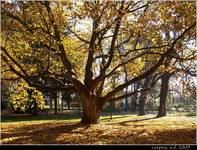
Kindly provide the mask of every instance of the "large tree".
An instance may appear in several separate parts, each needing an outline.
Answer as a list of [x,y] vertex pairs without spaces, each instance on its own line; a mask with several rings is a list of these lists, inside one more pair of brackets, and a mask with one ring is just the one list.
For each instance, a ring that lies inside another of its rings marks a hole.
[[[80,96],[83,109],[82,122],[90,124],[98,122],[100,113],[105,103],[120,100],[147,89],[123,92],[127,87],[138,81],[143,79],[155,72],[169,57],[175,57],[177,46],[181,47],[182,40],[186,42],[195,36],[195,2],[182,2],[120,1],[77,1],[79,2],[63,1],[56,2],[42,1],[33,2],[27,1],[1,2],[2,23],[1,21],[2,31],[1,36],[2,40],[1,47],[1,53],[3,72],[3,78],[17,79],[22,78],[31,86],[43,91],[66,90],[74,91]],[[148,57],[152,62],[148,69],[144,70],[144,57]],[[128,69],[129,78],[124,81],[124,67]],[[116,84],[115,88],[110,88],[110,84],[111,78],[115,78]],[[168,30],[173,38],[169,42],[164,33]],[[173,36],[173,30],[177,30],[177,34]],[[188,9],[191,12],[187,13]]]

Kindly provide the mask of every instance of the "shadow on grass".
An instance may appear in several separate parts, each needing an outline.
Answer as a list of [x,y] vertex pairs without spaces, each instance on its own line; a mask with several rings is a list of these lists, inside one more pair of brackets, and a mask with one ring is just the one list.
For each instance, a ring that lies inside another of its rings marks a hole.
[[115,116],[116,115],[112,116],[112,119],[110,119],[110,116],[108,115],[103,115],[104,118],[101,118],[101,121],[108,120],[110,120],[124,118],[128,118],[129,116],[129,115]]
[[[110,124],[113,125],[117,125],[128,126],[132,126],[127,124],[128,123],[134,122],[133,123],[145,121],[149,120],[158,119],[157,117],[150,117],[152,118],[148,118],[136,119],[131,119],[124,121],[112,123],[108,123]],[[128,116],[127,115],[127,117],[128,117]],[[120,118],[121,118],[121,117],[120,116]],[[143,126],[144,126],[144,125],[143,124]]]
[[48,120],[65,120],[80,119],[80,117],[76,115],[77,116],[72,115],[74,116],[62,114],[54,115],[55,114],[46,115],[39,115],[35,116],[31,115],[27,115],[21,114],[22,115],[15,114],[13,115],[7,115],[1,116],[1,122],[13,122],[28,121],[33,121]]
[[[61,123],[54,125],[54,123],[43,123],[41,124],[37,124],[25,125],[21,127],[17,127],[15,128],[9,129],[9,134],[7,130],[3,130],[2,134],[2,139],[4,144],[86,144],[95,143],[99,141],[107,141],[107,144],[195,144],[196,140],[196,129],[176,129],[163,131],[158,130],[155,132],[151,133],[147,130],[143,130],[137,131],[134,129],[130,132],[122,133],[118,131],[118,134],[114,134],[112,131],[107,134],[102,134],[106,131],[99,132],[94,130],[89,130],[91,131],[85,130],[89,127],[83,125],[79,123],[70,123],[72,124],[65,123]],[[75,129],[81,128],[79,131]],[[60,135],[63,138],[59,139]],[[7,141],[3,139],[8,139]]]
[[[59,123],[54,126],[54,123],[41,123],[43,124],[39,124],[23,125],[22,127],[18,127],[11,129],[9,129],[9,132],[5,130],[2,130],[1,137],[2,140],[7,138],[8,140],[9,141],[5,141],[2,143],[9,144],[29,144],[27,143],[36,144],[57,143],[56,138],[57,138],[63,133],[68,133],[72,134],[74,130],[80,127],[83,127],[85,130],[87,127],[80,123],[70,123],[72,124],[64,123]],[[78,133],[76,132],[74,131],[74,133]],[[10,141],[9,139],[10,137],[11,139]],[[67,141],[64,142],[67,143]],[[15,137],[17,138],[12,138]]]

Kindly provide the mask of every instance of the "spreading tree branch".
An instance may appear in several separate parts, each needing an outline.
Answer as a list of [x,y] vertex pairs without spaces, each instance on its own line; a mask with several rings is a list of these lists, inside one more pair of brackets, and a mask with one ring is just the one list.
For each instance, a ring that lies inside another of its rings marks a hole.
[[160,58],[158,62],[147,71],[140,75],[134,78],[127,82],[120,85],[115,88],[104,97],[108,100],[117,93],[127,87],[133,83],[142,79],[148,76],[154,72],[155,72],[157,68],[161,66],[166,57],[170,55],[174,50],[174,48],[177,42],[183,38],[184,38],[185,35],[192,29],[196,26],[196,22],[195,21],[192,25],[185,29],[185,31],[178,37],[173,41],[171,47],[164,53],[163,54]]

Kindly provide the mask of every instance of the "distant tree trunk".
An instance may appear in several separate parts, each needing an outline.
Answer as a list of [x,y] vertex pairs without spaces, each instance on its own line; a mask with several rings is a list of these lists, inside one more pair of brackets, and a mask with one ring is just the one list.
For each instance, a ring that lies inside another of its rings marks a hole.
[[61,109],[63,110],[64,109],[64,105],[62,104],[64,104],[63,101],[64,103],[63,98],[62,96],[61,101]]
[[166,73],[164,73],[161,78],[161,83],[160,96],[160,100],[159,109],[157,117],[161,117],[166,116],[166,107],[167,97],[168,93],[169,85],[170,74]]
[[59,94],[59,92],[56,92],[57,99],[56,97],[57,101],[57,110],[60,111],[60,102],[59,97],[60,99]]
[[143,91],[143,93],[142,91],[139,99],[139,116],[145,115],[146,114],[145,109],[145,104],[147,97],[147,91]]
[[126,113],[129,109],[128,101],[128,97],[126,98],[125,99],[125,111]]
[[[128,96],[126,99],[125,97],[125,112],[129,110],[128,100]],[[125,82],[129,81],[128,80],[127,78],[128,78],[127,72],[125,68]],[[128,86],[126,89],[126,95],[128,92]]]
[[[147,91],[143,91],[142,93],[141,91],[141,94],[139,98],[139,116],[145,115],[146,114],[145,109],[145,104],[147,100],[148,92]],[[150,76],[146,78],[142,86],[142,88],[148,88],[148,86],[151,80],[151,76]]]
[[[126,99],[125,97],[125,101],[124,110],[125,112],[129,110],[128,100],[128,96]],[[125,78],[125,82],[128,82],[128,75],[127,70],[124,65],[123,70],[124,68]],[[128,88],[127,86],[125,94],[129,93],[128,92]],[[120,55],[121,53],[120,49],[119,48],[118,51]],[[124,62],[124,61],[121,56],[121,61]]]
[[50,101],[50,109],[53,109],[53,99],[50,95],[49,99]]
[[[136,110],[137,105],[138,93],[135,93],[133,97],[132,95],[131,108],[131,112],[135,112]],[[135,84],[134,82],[134,91],[138,89],[140,86],[140,82],[136,82]]]
[[115,112],[115,102],[110,102],[110,119],[112,119],[113,112]]
[[69,111],[70,109],[70,102],[67,103],[68,109]]
[[62,93],[60,92],[58,93],[59,101],[58,99],[59,103],[59,109],[61,113],[63,111],[62,106]]
[[135,112],[136,110],[136,106],[137,94],[134,94],[136,95],[131,98],[132,99],[131,102],[131,112]]
[[33,109],[33,115],[37,115],[37,109],[38,105],[36,101],[37,100],[33,100],[34,104]]
[[[129,97],[125,98],[125,104],[124,109],[126,113],[129,109],[128,98]],[[128,92],[128,88],[126,88],[126,95]]]
[[55,92],[53,93],[54,105],[54,114],[57,114],[57,92]]

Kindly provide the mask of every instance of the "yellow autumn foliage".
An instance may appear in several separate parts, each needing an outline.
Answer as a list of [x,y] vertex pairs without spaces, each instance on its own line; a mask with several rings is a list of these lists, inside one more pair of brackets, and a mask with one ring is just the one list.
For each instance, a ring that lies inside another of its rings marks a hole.
[[127,64],[126,63],[126,68],[128,72],[131,76],[135,77],[139,75],[141,70],[143,69],[145,64],[143,60],[141,59],[143,58],[138,58],[133,61]]
[[[11,102],[13,105],[14,109],[20,108],[20,110],[25,111],[28,107],[28,105],[34,100],[32,99],[36,100],[36,104],[37,103],[39,108],[42,109],[44,108],[44,98],[42,93],[34,88],[28,86],[28,85],[25,81],[21,80],[18,83],[14,84],[11,90],[13,91],[10,94],[10,98]],[[28,92],[28,90],[31,90],[32,92],[31,96]]]

